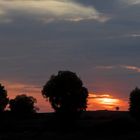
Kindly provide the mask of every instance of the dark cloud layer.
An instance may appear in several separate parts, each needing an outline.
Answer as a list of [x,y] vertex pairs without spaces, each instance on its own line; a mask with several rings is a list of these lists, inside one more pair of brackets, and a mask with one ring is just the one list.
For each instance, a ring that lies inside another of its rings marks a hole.
[[[17,9],[14,6],[14,9],[6,8],[13,13],[4,14],[0,21],[7,19],[7,22],[0,22],[0,62],[1,66],[0,71],[0,76],[2,80],[16,81],[23,83],[29,83],[35,85],[42,85],[49,78],[51,74],[55,73],[59,70],[71,70],[77,72],[84,81],[86,85],[90,90],[110,92],[120,97],[127,98],[130,90],[140,83],[139,76],[139,72],[132,69],[122,69],[121,65],[140,67],[140,59],[139,55],[140,49],[139,45],[140,43],[139,15],[140,11],[140,5],[128,5],[117,0],[109,0],[106,2],[102,2],[98,0],[93,1],[91,0],[75,0],[72,6],[76,3],[80,8],[84,8],[85,12],[90,9],[96,16],[97,13],[97,18],[90,19],[86,18],[88,14],[80,14],[81,17],[70,16],[71,20],[66,15],[62,14],[54,20],[50,20],[50,22],[42,22],[42,20],[35,20],[42,16],[42,14],[36,14],[32,11],[29,15],[23,10],[16,14]],[[97,69],[96,66],[116,66],[112,69]],[[47,15],[48,18],[52,17]],[[105,18],[108,20],[103,20]]]

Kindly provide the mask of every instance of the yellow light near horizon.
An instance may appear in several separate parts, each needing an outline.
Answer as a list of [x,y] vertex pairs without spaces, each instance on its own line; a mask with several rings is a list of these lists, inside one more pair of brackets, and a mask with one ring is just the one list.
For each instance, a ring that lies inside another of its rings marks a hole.
[[109,93],[96,93],[98,94],[94,93],[90,93],[88,99],[88,109],[86,110],[103,110],[101,109],[105,110],[103,109],[108,110],[114,110],[117,106],[121,108],[121,110],[127,110],[128,106],[128,103],[125,101],[119,98],[116,98]]
[[102,98],[98,99],[99,103],[106,105],[115,105],[120,102],[119,101],[118,99],[108,98]]

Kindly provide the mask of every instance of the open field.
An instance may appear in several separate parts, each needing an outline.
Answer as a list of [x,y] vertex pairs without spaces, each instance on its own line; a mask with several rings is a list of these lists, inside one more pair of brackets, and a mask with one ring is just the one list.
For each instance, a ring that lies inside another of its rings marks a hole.
[[28,116],[20,117],[7,113],[1,116],[0,125],[0,140],[7,140],[5,139],[12,140],[10,139],[19,140],[29,140],[33,139],[42,140],[59,140],[57,139],[64,140],[80,139],[93,140],[121,140],[119,139],[128,140],[138,140],[140,137],[140,123],[129,116],[128,112],[123,112],[103,111],[95,111],[91,112],[84,112],[79,120],[72,122],[67,121],[63,122],[57,119],[56,118],[53,113],[39,113],[32,116]]

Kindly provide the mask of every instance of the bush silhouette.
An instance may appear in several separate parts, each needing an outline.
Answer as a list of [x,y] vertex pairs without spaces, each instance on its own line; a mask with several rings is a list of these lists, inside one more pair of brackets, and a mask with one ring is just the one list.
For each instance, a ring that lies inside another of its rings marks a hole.
[[82,111],[86,110],[87,106],[87,102],[88,92],[86,88],[82,86],[84,85],[83,84],[79,77],[74,73],[69,71],[60,71],[59,70],[58,75],[52,75],[48,82],[44,85],[42,92],[42,94],[44,97],[44,98],[48,99],[51,104],[52,108],[57,112],[59,113],[63,113],[68,115],[81,112]]
[[3,112],[7,105],[9,101],[9,100],[7,96],[7,92],[4,87],[4,85],[3,87],[0,83],[0,112]]
[[129,109],[130,113],[133,117],[140,118],[140,89],[136,87],[130,94],[129,105]]
[[9,105],[10,110],[15,113],[16,113],[24,114],[35,113],[37,109],[34,105],[37,101],[34,97],[25,95],[26,94],[21,94],[23,95],[18,95],[14,98],[16,99],[11,99]]
[[116,111],[119,111],[121,109],[119,108],[121,107],[117,106],[115,107]]

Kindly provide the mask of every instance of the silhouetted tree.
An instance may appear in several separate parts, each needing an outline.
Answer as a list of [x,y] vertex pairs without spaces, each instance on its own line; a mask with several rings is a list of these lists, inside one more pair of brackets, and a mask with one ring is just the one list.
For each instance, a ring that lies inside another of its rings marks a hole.
[[52,75],[48,82],[44,85],[42,92],[42,94],[45,98],[49,99],[49,103],[50,102],[53,109],[57,112],[64,115],[79,114],[77,113],[86,110],[87,106],[87,103],[88,91],[84,86],[83,88],[83,84],[79,77],[74,73],[70,71],[60,71],[59,70],[58,75]]
[[115,108],[117,110],[115,111],[119,111],[120,107],[118,106]]
[[140,118],[140,89],[136,87],[130,94],[129,105],[129,109],[130,113],[133,117]]
[[9,101],[9,100],[7,96],[7,92],[4,87],[4,85],[3,87],[0,83],[0,112],[3,112],[7,105]]
[[14,98],[16,99],[11,99],[9,105],[10,110],[15,113],[16,113],[24,114],[35,113],[37,109],[34,105],[37,101],[34,97],[25,95],[26,94],[21,94],[23,95],[18,95]]

